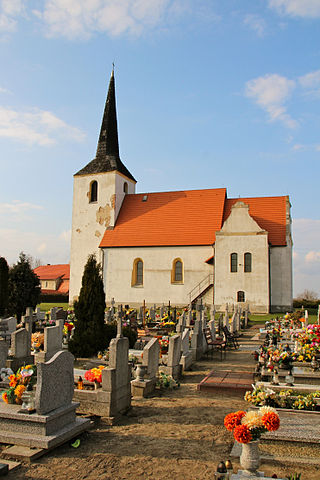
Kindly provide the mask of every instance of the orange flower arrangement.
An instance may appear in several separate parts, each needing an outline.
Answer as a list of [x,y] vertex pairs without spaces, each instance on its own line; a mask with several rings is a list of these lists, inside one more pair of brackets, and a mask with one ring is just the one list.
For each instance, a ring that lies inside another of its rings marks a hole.
[[274,431],[278,430],[280,425],[280,421],[279,417],[276,413],[272,412],[266,412],[262,417],[262,421],[264,425],[268,431]]
[[241,443],[248,443],[259,439],[262,433],[269,431],[274,431],[278,429],[280,425],[280,421],[279,416],[274,408],[270,407],[262,407],[258,410],[253,410],[248,412],[240,411],[234,412],[227,415],[224,420],[224,424],[227,430],[232,431],[234,436],[235,440]]
[[230,431],[234,430],[235,427],[241,424],[241,420],[245,414],[247,412],[242,411],[238,411],[229,414],[225,416],[224,423],[225,427]]
[[247,425],[239,425],[235,427],[234,432],[234,439],[240,443],[249,443],[252,439],[252,435],[250,430]]
[[4,402],[8,404],[9,403],[8,398],[7,392],[5,392],[2,394],[2,398]]

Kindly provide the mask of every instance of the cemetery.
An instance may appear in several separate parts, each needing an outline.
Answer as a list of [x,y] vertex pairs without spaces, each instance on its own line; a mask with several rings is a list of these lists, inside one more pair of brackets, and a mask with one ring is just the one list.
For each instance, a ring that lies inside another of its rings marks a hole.
[[[58,478],[86,478],[78,473],[82,469],[94,473],[100,478],[133,478],[163,478],[163,461],[173,478],[229,478],[271,478],[287,479],[296,472],[303,472],[301,479],[318,479],[316,465],[320,457],[320,435],[318,431],[320,408],[319,322],[308,324],[308,311],[276,317],[262,328],[250,322],[249,308],[227,305],[222,313],[201,300],[180,309],[168,304],[146,306],[146,301],[138,308],[119,305],[113,300],[105,311],[103,321],[112,335],[105,349],[86,358],[72,355],[67,348],[74,337],[77,320],[73,311],[54,308],[48,313],[28,308],[19,325],[10,318],[0,320],[3,334],[0,341],[1,394],[0,411],[0,465],[9,470],[8,478],[50,478],[52,468]],[[83,463],[90,456],[90,468]]]

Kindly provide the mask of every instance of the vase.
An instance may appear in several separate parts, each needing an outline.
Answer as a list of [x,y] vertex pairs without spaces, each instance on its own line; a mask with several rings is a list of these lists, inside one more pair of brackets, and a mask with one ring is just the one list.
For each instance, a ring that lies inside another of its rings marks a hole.
[[248,476],[257,476],[257,469],[259,468],[260,464],[259,444],[259,440],[255,440],[246,444],[242,444],[242,450],[240,458],[240,464],[244,471],[244,474]]

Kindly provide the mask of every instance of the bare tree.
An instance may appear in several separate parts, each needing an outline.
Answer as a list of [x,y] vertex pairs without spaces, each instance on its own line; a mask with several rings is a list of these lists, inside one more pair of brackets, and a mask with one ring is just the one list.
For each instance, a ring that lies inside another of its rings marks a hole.
[[319,296],[316,292],[311,290],[305,289],[304,291],[296,296],[296,300],[318,301],[319,300]]

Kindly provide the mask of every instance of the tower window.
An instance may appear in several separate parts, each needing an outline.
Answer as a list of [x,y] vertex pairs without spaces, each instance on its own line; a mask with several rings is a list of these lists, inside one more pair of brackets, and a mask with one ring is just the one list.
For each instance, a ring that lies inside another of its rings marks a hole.
[[248,252],[247,251],[244,255],[244,272],[251,272],[252,270],[252,254]]
[[98,192],[98,185],[97,181],[93,181],[90,186],[90,203],[95,202],[97,202]]
[[143,286],[143,263],[142,259],[138,258],[134,260],[132,274],[132,283],[131,281],[132,286]]
[[245,292],[243,291],[238,291],[237,294],[237,302],[245,302]]
[[128,192],[128,183],[126,182],[125,181],[123,187],[123,191],[126,195]]
[[230,256],[230,270],[232,273],[237,272],[238,262],[238,254],[236,253],[232,253]]
[[171,273],[171,283],[183,283],[183,263],[181,259],[179,258],[178,258],[173,261]]

